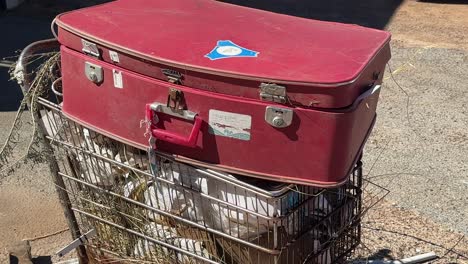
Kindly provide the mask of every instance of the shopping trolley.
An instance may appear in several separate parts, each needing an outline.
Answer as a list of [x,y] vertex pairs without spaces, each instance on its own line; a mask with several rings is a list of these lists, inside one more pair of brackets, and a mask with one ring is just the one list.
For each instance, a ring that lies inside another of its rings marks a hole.
[[[150,148],[145,151],[108,137],[73,121],[63,115],[61,109],[62,100],[59,64],[50,67],[50,71],[56,78],[37,100],[32,108],[46,143],[45,149],[54,154],[50,160],[54,179],[73,237],[79,243],[73,243],[60,253],[77,248],[82,262],[115,263],[328,263],[341,263],[361,241],[360,218],[362,210],[362,164],[360,160],[356,163],[346,183],[339,187],[329,189],[260,180],[182,163],[167,155]],[[32,44],[23,51],[18,62],[17,71],[23,92],[28,93],[32,76],[27,73],[28,60],[35,51],[58,48],[58,43],[53,39]]]

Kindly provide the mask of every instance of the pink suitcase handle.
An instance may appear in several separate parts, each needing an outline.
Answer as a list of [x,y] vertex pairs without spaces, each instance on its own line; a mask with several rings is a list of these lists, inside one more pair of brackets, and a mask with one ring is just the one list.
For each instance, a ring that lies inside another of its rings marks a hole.
[[[176,112],[169,108],[164,105],[155,103],[157,104],[148,104],[146,107],[146,114],[147,118],[151,123],[150,130],[153,137],[157,139],[169,142],[175,144],[190,147],[195,147],[198,137],[202,122],[202,119],[198,115],[187,110],[181,110],[180,112]],[[193,127],[188,137],[184,136],[158,128],[154,124],[157,118],[156,112],[164,113],[187,120],[193,121],[194,123]]]

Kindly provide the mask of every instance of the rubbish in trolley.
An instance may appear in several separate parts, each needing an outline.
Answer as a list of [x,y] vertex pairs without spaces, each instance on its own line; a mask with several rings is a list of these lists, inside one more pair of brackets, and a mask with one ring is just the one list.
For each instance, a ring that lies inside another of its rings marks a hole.
[[[49,127],[51,142],[63,156],[61,175],[68,184],[73,208],[82,219],[83,228],[96,228],[99,237],[90,244],[130,258],[148,260],[167,255],[181,262],[195,258],[224,263],[274,263],[295,263],[300,260],[314,259],[320,263],[331,263],[349,253],[359,242],[360,175],[361,165],[357,164],[349,182],[341,187],[329,189],[283,183],[272,182],[196,167],[178,162],[172,158],[154,151],[146,152],[109,138],[64,117],[58,104],[54,108],[43,102],[44,109],[42,119],[45,127]],[[59,123],[62,129],[55,128]]]

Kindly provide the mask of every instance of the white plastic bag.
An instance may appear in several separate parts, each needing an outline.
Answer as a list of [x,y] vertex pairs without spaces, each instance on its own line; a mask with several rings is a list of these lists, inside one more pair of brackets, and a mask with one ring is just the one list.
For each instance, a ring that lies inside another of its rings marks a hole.
[[[145,227],[144,230],[145,235],[167,243],[177,247],[181,249],[209,259],[209,253],[203,245],[203,242],[191,239],[179,237],[175,228],[165,226],[159,224],[151,223]],[[177,251],[171,252],[165,247],[162,247],[153,242],[151,242],[145,239],[140,239],[135,246],[134,251],[135,256],[141,257],[145,257],[145,255],[151,254],[156,257],[160,257],[163,260],[168,257],[176,255],[178,261],[182,263],[194,263],[193,258]]]

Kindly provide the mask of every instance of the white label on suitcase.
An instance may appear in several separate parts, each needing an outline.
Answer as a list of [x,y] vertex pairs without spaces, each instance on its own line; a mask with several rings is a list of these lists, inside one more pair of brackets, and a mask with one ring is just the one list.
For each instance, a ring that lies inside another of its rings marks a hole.
[[210,127],[209,132],[212,134],[227,137],[243,140],[250,140],[251,120],[251,116],[247,115],[221,111],[212,109],[209,112],[209,125]]
[[117,70],[113,69],[113,75],[114,85],[117,89],[118,88],[122,89],[123,87],[123,85],[122,72]]
[[113,62],[118,63],[120,62],[118,53],[114,51],[110,50],[109,49],[109,54],[110,58]]

